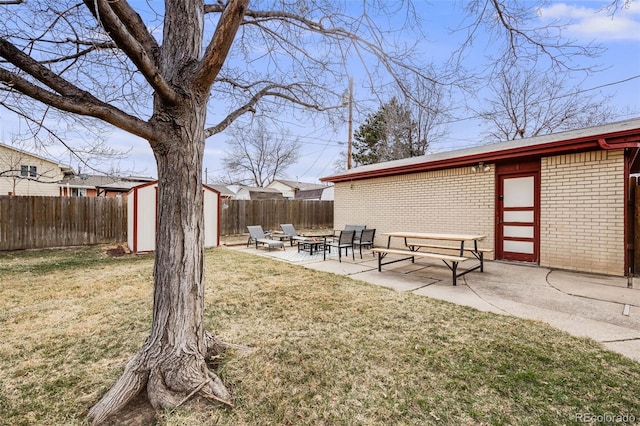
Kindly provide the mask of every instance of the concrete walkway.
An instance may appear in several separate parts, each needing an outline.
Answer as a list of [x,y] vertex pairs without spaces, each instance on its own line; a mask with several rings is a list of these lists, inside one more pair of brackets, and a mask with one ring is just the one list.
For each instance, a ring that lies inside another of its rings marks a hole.
[[[588,337],[602,344],[607,348],[640,362],[640,285],[630,289],[626,278],[572,272],[501,262],[485,262],[484,272],[475,271],[459,278],[457,287],[451,286],[451,273],[443,264],[416,259],[416,263],[405,261],[383,266],[383,272],[378,272],[376,259],[368,252],[361,261],[357,253],[355,261],[348,255],[340,264],[334,254],[324,262],[321,254],[298,253],[296,247],[289,247],[284,251],[266,250],[234,246],[235,249],[278,259],[316,270],[344,275],[401,292],[408,292],[471,307],[483,311],[541,321],[576,336]],[[464,269],[464,262],[459,268]]]

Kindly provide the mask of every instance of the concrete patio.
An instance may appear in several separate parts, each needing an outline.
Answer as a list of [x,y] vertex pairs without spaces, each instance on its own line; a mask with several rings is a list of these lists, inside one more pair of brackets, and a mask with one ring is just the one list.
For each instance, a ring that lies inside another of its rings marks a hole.
[[357,252],[353,261],[350,253],[339,262],[334,251],[324,262],[322,253],[316,253],[312,256],[305,252],[298,252],[296,247],[288,247],[283,251],[272,251],[236,246],[231,248],[296,264],[316,270],[343,275],[401,292],[408,292],[471,307],[483,311],[541,321],[576,336],[588,337],[614,351],[640,362],[640,285],[629,289],[627,278],[580,273],[519,264],[490,261],[485,262],[484,272],[475,271],[459,278],[457,286],[451,286],[451,272],[441,263],[415,259],[416,263],[406,261],[384,266],[382,272],[377,271],[377,260],[367,251],[361,260]]

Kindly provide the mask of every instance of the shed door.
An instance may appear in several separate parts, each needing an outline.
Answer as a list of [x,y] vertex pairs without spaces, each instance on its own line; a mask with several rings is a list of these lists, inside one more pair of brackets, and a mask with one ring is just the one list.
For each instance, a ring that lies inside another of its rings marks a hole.
[[497,220],[496,233],[496,255],[498,259],[538,263],[539,256],[539,172],[523,172],[510,174],[498,174]]

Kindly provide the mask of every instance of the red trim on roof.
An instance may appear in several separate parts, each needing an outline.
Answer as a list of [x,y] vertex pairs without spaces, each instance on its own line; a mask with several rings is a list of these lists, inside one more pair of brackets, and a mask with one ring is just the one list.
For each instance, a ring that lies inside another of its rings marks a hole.
[[354,172],[321,178],[320,181],[327,182],[342,182],[372,178],[445,169],[469,166],[482,162],[487,163],[493,163],[506,160],[520,160],[524,159],[581,152],[593,150],[605,150],[629,148],[640,148],[640,129],[636,128],[602,135],[593,135],[570,139],[505,149],[447,158],[441,160],[429,161],[429,155],[425,156],[424,162],[385,168],[382,163],[380,168],[358,172]]

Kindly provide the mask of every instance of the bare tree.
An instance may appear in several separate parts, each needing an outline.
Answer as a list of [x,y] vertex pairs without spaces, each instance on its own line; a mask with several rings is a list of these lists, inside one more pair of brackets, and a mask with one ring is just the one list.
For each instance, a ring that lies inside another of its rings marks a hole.
[[[29,117],[28,99],[38,100],[46,108],[100,120],[146,140],[155,154],[159,180],[157,242],[155,255],[153,316],[150,334],[140,351],[129,361],[122,376],[88,414],[94,423],[100,423],[118,411],[144,389],[155,409],[173,408],[193,394],[231,406],[231,396],[220,379],[209,369],[206,360],[227,346],[204,330],[202,168],[205,139],[220,132],[244,114],[260,109],[277,113],[289,102],[318,112],[340,103],[340,91],[332,91],[344,77],[345,66],[342,55],[334,55],[343,46],[377,61],[394,79],[402,72],[421,74],[419,66],[403,61],[411,52],[390,53],[394,48],[383,41],[382,30],[371,22],[366,26],[367,10],[352,18],[331,1],[275,3],[272,10],[250,10],[247,0],[232,0],[209,4],[194,0],[167,0],[162,6],[150,3],[138,12],[127,1],[87,0],[83,3],[41,1],[4,6],[0,32],[0,83],[5,91],[4,106],[26,105],[18,111]],[[160,29],[161,44],[155,37],[155,29]]]
[[[150,334],[138,353],[128,362],[121,377],[87,414],[94,423],[102,423],[144,390],[150,402],[158,410],[173,408],[195,395],[231,406],[231,396],[221,380],[209,369],[206,359],[227,347],[204,329],[202,170],[205,139],[221,132],[242,115],[260,110],[264,113],[280,114],[284,105],[294,104],[307,110],[324,111],[327,105],[339,105],[348,62],[353,57],[378,65],[366,68],[372,89],[378,86],[383,74],[410,96],[404,77],[411,75],[438,82],[417,59],[421,56],[410,48],[392,46],[393,34],[383,26],[385,16],[403,16],[403,36],[418,30],[411,3],[361,2],[362,11],[355,13],[354,3],[342,4],[327,0],[258,3],[264,10],[249,8],[249,0],[229,0],[207,4],[200,0],[167,0],[163,2],[137,2],[102,0],[67,1],[35,0],[27,2],[3,2],[0,30],[0,85],[5,91],[0,103],[29,117],[37,104],[47,113],[53,110],[110,124],[146,141],[154,152],[158,174],[158,218],[154,273],[154,304]],[[516,26],[520,21],[508,21],[511,2],[479,1],[501,18],[498,23],[487,10],[471,9],[481,15],[480,26],[507,28],[511,51],[525,50],[529,46],[563,59],[575,51]],[[513,37],[522,35],[520,43],[513,43]]]
[[[539,24],[537,20],[539,9],[545,2],[507,2],[500,0],[469,0],[465,5],[467,20],[456,29],[466,34],[465,41],[451,58],[457,67],[463,67],[468,52],[477,40],[478,33],[484,30],[489,37],[485,39],[493,45],[485,51],[489,60],[485,70],[491,74],[504,67],[504,64],[513,64],[525,62],[536,63],[541,72],[554,72],[575,71],[592,72],[593,66],[584,62],[584,58],[595,58],[604,50],[601,46],[591,43],[585,45],[563,37],[562,33],[567,23],[555,21],[551,23]],[[618,4],[625,0],[613,0],[611,4]]]
[[420,79],[415,81],[412,85],[411,92],[415,95],[411,98],[406,98],[405,106],[411,111],[411,115],[415,123],[415,129],[416,131],[415,140],[419,144],[413,148],[413,153],[419,153],[426,154],[430,143],[435,142],[442,138],[448,133],[446,127],[441,123],[446,122],[450,115],[449,110],[451,106],[447,91],[441,85]]
[[259,122],[255,128],[236,127],[231,130],[231,137],[227,142],[231,149],[223,156],[223,163],[227,171],[227,178],[222,180],[225,184],[247,184],[259,187],[265,187],[278,177],[283,177],[285,169],[295,163],[299,157],[300,143],[298,139],[293,139],[287,131],[275,132],[267,130],[264,123]]
[[599,98],[592,94],[584,93],[575,88],[571,88],[566,82],[567,78],[555,73],[545,74],[532,69],[513,66],[500,71],[488,87],[494,96],[483,103],[484,108],[477,112],[488,125],[486,140],[494,141],[513,140],[518,138],[531,137],[554,132],[602,124],[611,120],[613,113],[606,103],[606,97]]

